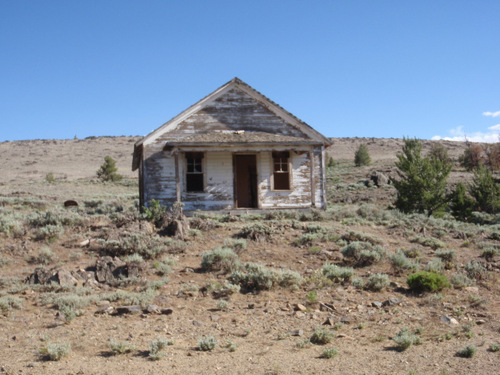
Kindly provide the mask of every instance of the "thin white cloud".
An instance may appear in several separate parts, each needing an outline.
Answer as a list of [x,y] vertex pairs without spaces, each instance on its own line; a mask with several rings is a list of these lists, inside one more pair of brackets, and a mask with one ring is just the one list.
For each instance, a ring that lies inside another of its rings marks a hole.
[[472,142],[487,143],[492,143],[499,142],[500,132],[500,124],[496,125],[488,128],[489,132],[482,132],[468,133],[464,132],[462,126],[450,130],[449,132],[451,136],[446,136],[444,137],[437,135],[434,136],[430,139],[435,140],[464,141],[467,139]]
[[497,112],[483,112],[484,117],[485,116],[494,117],[500,117],[500,111],[495,111]]

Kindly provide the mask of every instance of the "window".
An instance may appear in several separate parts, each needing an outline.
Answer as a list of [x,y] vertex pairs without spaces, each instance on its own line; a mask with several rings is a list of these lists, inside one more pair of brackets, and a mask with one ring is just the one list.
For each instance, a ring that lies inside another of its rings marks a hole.
[[204,189],[203,162],[203,153],[195,152],[185,154],[186,160],[186,192],[202,192]]
[[273,160],[273,190],[290,190],[290,182],[289,159],[289,152],[272,152]]

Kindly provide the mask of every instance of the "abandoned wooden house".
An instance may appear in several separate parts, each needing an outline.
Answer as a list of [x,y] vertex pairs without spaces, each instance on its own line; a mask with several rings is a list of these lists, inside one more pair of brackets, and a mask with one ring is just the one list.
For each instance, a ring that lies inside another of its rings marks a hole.
[[141,205],[147,205],[154,199],[167,206],[175,202],[182,202],[185,210],[215,210],[309,208],[325,208],[325,148],[331,144],[330,140],[239,79],[236,77],[143,138],[135,144],[132,169],[139,172],[139,188]]

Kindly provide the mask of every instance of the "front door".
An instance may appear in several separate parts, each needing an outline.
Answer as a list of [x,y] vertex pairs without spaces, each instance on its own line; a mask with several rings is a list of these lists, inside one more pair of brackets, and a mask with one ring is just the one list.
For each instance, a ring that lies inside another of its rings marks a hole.
[[257,170],[256,155],[234,155],[234,159],[235,187],[235,208],[257,208]]

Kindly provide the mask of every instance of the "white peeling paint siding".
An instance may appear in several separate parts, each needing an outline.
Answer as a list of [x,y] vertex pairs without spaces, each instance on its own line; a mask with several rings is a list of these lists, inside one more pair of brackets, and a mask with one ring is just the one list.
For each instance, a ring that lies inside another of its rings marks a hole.
[[182,186],[182,202],[185,204],[184,209],[189,210],[204,209],[212,210],[227,209],[231,209],[234,205],[232,153],[228,152],[206,152],[204,158],[203,165],[205,170],[204,174],[205,192],[199,192],[187,193],[185,187],[185,161],[183,157],[179,158]]

